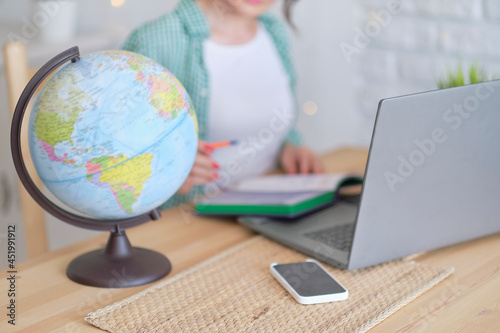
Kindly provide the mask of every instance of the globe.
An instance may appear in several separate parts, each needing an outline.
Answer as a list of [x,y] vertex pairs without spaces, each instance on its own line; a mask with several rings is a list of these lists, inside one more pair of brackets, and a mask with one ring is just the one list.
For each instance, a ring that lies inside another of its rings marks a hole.
[[188,94],[180,82],[165,68],[145,56],[121,50],[111,50],[82,55],[80,60],[63,66],[45,82],[33,106],[28,127],[28,138],[31,156],[37,172],[46,187],[63,203],[82,214],[101,219],[122,219],[137,216],[157,208],[175,193],[185,180],[193,164],[197,148],[197,124],[195,112]]

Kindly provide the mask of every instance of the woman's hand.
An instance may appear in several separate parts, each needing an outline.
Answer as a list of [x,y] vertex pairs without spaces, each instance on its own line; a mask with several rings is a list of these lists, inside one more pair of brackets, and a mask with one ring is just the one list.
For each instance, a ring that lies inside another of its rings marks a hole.
[[316,174],[325,172],[324,167],[321,161],[315,153],[305,147],[297,147],[289,143],[285,143],[282,149],[280,159],[280,163],[282,168],[285,173],[290,174],[294,174],[298,173],[305,174],[314,173]]
[[220,178],[216,170],[220,168],[218,164],[214,162],[211,158],[211,154],[213,151],[209,144],[199,139],[198,144],[198,150],[194,162],[193,166],[188,176],[182,186],[178,189],[177,194],[188,194],[192,190],[193,186],[198,185],[203,185],[208,183],[214,180]]

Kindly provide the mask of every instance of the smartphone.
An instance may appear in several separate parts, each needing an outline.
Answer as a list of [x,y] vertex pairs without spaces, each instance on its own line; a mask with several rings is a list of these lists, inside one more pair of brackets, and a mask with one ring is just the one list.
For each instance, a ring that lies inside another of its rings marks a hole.
[[340,284],[319,262],[313,259],[308,259],[304,262],[282,264],[272,263],[270,266],[270,271],[272,275],[291,295],[296,301],[302,304],[313,304],[345,300],[348,298],[348,290]]

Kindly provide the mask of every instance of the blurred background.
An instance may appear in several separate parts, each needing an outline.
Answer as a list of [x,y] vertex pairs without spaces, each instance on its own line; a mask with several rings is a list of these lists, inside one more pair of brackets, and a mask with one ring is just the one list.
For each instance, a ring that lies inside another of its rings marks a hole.
[[[343,1],[321,0],[299,0],[293,9],[293,20],[297,29],[291,32],[293,39],[293,53],[299,81],[298,89],[299,111],[298,127],[304,137],[306,144],[321,154],[345,146],[368,147],[379,100],[383,98],[436,89],[438,79],[445,77],[448,70],[455,71],[459,63],[465,68],[475,63],[491,76],[500,77],[500,0],[363,0]],[[81,54],[98,50],[120,48],[128,34],[136,27],[173,9],[179,0],[0,0],[0,44],[14,40],[26,41],[31,66],[40,66],[52,57],[70,46],[79,45]],[[0,54],[0,255],[4,258],[7,224],[18,224],[22,234],[22,226],[17,195],[17,179],[11,162],[9,141],[10,115],[3,59]],[[48,223],[49,245],[52,250],[96,234],[49,219]],[[282,0],[278,0],[271,10],[281,17]],[[19,242],[18,254],[23,257],[23,244]]]

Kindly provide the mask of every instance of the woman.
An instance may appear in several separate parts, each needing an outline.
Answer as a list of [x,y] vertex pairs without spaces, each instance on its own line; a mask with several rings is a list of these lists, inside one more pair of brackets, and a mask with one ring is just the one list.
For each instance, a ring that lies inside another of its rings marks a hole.
[[[133,32],[124,45],[124,49],[148,56],[166,67],[183,83],[193,102],[199,123],[199,141],[198,150],[192,170],[176,195],[167,201],[161,208],[174,205],[187,200],[200,193],[201,188],[195,185],[204,185],[214,181],[223,186],[241,179],[271,171],[279,162],[286,173],[323,173],[323,166],[315,154],[301,145],[300,138],[294,127],[296,115],[295,78],[287,34],[284,26],[275,18],[265,12],[276,0],[181,0],[175,10],[154,21],[145,24]],[[238,144],[230,147],[214,150],[209,142],[237,140]],[[288,19],[292,0],[285,0],[285,14]]]

